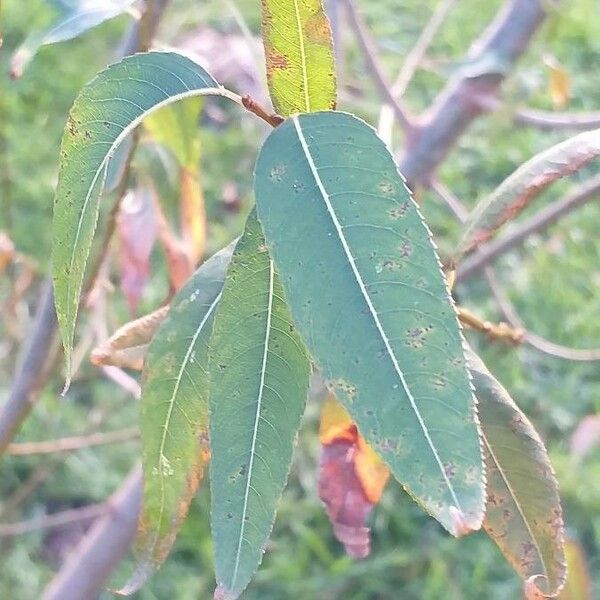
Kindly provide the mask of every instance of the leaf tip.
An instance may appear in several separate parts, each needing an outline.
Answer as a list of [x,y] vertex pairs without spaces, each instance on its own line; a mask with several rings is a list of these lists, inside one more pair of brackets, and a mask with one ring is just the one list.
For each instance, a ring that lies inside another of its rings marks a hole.
[[216,588],[213,596],[213,600],[235,600],[238,596],[230,590],[223,585],[225,584],[219,583]]
[[114,594],[123,597],[132,595],[141,589],[156,569],[150,561],[144,560],[137,565],[134,572],[126,583],[120,589],[113,589],[109,590]]
[[450,520],[452,525],[452,529],[451,533],[456,537],[462,537],[480,528],[478,527],[474,527],[467,519],[465,514],[461,510],[454,506],[450,506],[449,510]]

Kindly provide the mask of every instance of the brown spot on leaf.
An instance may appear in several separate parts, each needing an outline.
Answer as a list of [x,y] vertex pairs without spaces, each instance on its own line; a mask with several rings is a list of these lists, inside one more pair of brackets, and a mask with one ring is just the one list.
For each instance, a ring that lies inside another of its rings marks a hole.
[[396,220],[401,218],[405,215],[409,208],[409,202],[404,202],[404,203],[396,206],[388,210],[388,214],[391,219]]

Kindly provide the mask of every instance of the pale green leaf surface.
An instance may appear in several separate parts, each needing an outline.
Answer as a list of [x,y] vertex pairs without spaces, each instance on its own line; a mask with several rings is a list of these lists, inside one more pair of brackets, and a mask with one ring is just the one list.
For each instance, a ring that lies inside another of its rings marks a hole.
[[456,260],[460,257],[491,238],[500,227],[519,213],[538,195],[553,182],[560,178],[574,173],[600,155],[600,128],[576,135],[536,155],[519,167],[490,194],[478,203],[467,221],[465,232],[456,253]]
[[202,98],[191,98],[184,101],[165,107],[149,116],[144,122],[144,126],[149,132],[154,140],[161,144],[169,150],[177,160],[180,166],[187,168],[193,171],[197,169],[200,158],[200,139],[198,135],[198,127],[202,103]]
[[369,125],[346,113],[324,112],[293,116],[271,133],[258,158],[255,173],[255,191],[258,213],[295,322],[315,362],[357,424],[361,432],[412,496],[453,534],[480,527],[483,516],[484,495],[483,470],[474,399],[463,352],[463,342],[455,312],[430,235],[386,147]]
[[260,226],[253,211],[248,219],[244,233],[237,246],[228,272],[211,339],[211,380],[210,407],[212,526],[218,587],[215,598],[236,598],[246,587],[261,561],[273,525],[278,501],[286,481],[291,462],[294,442],[306,401],[309,371],[308,357],[292,323],[280,283],[268,254]]
[[173,299],[170,310],[151,342],[144,365],[141,403],[140,424],[144,477],[143,505],[136,544],[140,560],[135,574],[121,592],[127,595],[140,588],[150,574],[162,564],[170,549],[200,482],[210,454],[208,439],[208,397],[209,393],[208,356],[210,335],[227,268],[234,247],[230,245],[203,264]]
[[321,0],[262,0],[262,36],[265,49],[267,77],[272,103],[279,114],[286,116],[293,113],[334,109],[336,105],[336,85],[331,33],[329,21],[323,10]]
[[133,4],[135,0],[53,0],[49,2],[51,9],[51,21],[44,28],[32,31],[13,56],[11,69],[14,75],[20,76],[25,67],[35,55],[41,46],[65,41],[75,38],[102,23],[123,13]]
[[563,586],[566,576],[563,521],[557,483],[544,444],[530,422],[503,387],[491,374],[479,358],[470,351],[469,361],[478,400],[487,471],[487,511],[483,526],[490,537],[494,540],[510,563],[530,587],[534,585],[544,594],[554,594]]
[[119,144],[142,119],[153,111],[175,101],[192,96],[227,93],[204,69],[186,57],[173,53],[152,52],[128,57],[97,75],[80,93],[73,106],[63,136],[58,186],[55,198],[53,229],[53,276],[56,308],[61,331],[67,364],[67,377],[70,378],[70,361],[77,311],[84,273],[98,217],[99,199],[104,182],[108,162]]

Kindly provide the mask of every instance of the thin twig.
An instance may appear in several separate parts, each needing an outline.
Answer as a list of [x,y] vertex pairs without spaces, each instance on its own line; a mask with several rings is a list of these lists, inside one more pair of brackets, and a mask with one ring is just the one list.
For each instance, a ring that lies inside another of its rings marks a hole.
[[283,117],[275,113],[270,112],[263,107],[254,99],[248,94],[247,94],[242,97],[242,104],[245,109],[254,114],[273,127],[276,127],[284,121]]
[[463,261],[457,268],[456,277],[457,282],[463,281],[476,273],[502,255],[516,248],[532,235],[543,231],[567,214],[600,196],[600,173],[582,184],[574,188],[563,197],[545,207],[527,220],[515,226],[504,235],[480,247]]
[[16,536],[44,529],[60,527],[75,522],[91,520],[101,515],[105,514],[108,510],[108,506],[104,503],[99,503],[86,506],[79,508],[62,511],[52,514],[34,518],[29,520],[7,524],[0,524],[0,537]]
[[362,17],[356,9],[353,0],[344,0],[346,7],[347,16],[368,65],[368,70],[384,100],[392,106],[395,115],[398,122],[405,132],[410,133],[414,130],[412,119],[408,112],[395,97],[388,82],[378,59],[374,43],[369,34],[365,23]]
[[462,324],[472,329],[485,334],[492,340],[500,341],[509,343],[513,345],[519,345],[523,340],[526,332],[521,328],[515,328],[503,322],[495,323],[482,319],[471,311],[463,307],[457,307],[458,318]]
[[[441,0],[434,10],[429,20],[426,24],[413,47],[407,56],[397,77],[391,88],[391,92],[394,98],[401,98],[405,93],[435,36],[449,12],[457,0]],[[391,117],[393,117],[393,107],[386,103],[380,110],[378,129],[379,134],[387,143],[391,145]]]
[[450,209],[459,222],[465,223],[469,215],[469,211],[461,201],[440,181],[436,178],[431,180],[430,185],[431,189],[437,193]]
[[506,105],[498,98],[488,95],[479,95],[472,98],[485,111],[506,111],[516,123],[534,127],[544,130],[559,130],[563,129],[574,130],[586,130],[600,127],[600,111],[578,112],[559,112],[528,108],[514,108]]
[[484,271],[491,291],[504,317],[512,327],[519,328],[524,330],[523,341],[534,348],[552,357],[575,361],[580,361],[584,362],[600,360],[600,349],[577,349],[554,343],[534,333],[527,331],[522,320],[518,314],[515,307],[504,292],[499,283],[492,268],[488,266]]
[[109,432],[97,432],[89,435],[66,437],[48,441],[13,443],[9,445],[6,452],[10,455],[18,455],[22,456],[36,454],[49,454],[54,453],[67,452],[95,446],[104,445],[135,440],[139,437],[139,430],[137,426]]

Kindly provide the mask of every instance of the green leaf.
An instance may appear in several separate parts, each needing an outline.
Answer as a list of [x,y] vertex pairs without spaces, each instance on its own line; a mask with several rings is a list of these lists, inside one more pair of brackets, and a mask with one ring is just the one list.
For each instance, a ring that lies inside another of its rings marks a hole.
[[255,191],[258,213],[272,257],[276,264],[295,323],[324,377],[357,423],[361,433],[386,462],[411,495],[454,535],[478,528],[483,517],[484,488],[475,403],[466,366],[458,321],[430,235],[385,145],[365,122],[345,113],[325,112],[292,117],[272,132],[262,148],[255,171]]
[[483,525],[487,533],[496,543],[512,566],[528,584],[530,591],[535,585],[544,595],[557,593],[564,583],[566,576],[563,522],[557,483],[545,446],[532,425],[499,382],[494,378],[479,358],[471,351],[469,361],[478,400],[487,471],[487,511]]
[[279,114],[286,116],[293,113],[334,109],[336,104],[336,85],[331,32],[328,19],[323,10],[321,0],[262,0],[262,34],[266,57],[267,80],[273,105]]
[[221,294],[226,271],[233,249],[233,243],[202,265],[174,298],[167,316],[151,342],[144,364],[140,421],[144,476],[143,507],[140,519],[136,544],[140,558],[135,574],[120,592],[128,595],[140,588],[151,573],[160,566],[168,554],[194,495],[201,481],[210,453],[208,439],[208,397],[209,393],[208,360],[209,342],[216,310]]
[[200,157],[200,139],[198,135],[198,127],[202,103],[202,98],[192,98],[173,105],[168,106],[154,113],[145,120],[144,127],[152,134],[153,139],[168,149],[173,155],[181,166],[196,171]]
[[538,154],[522,165],[498,186],[490,195],[479,202],[468,219],[463,237],[456,252],[456,260],[490,239],[501,226],[521,212],[530,202],[552,183],[558,179],[574,173],[586,165],[600,154],[600,128],[576,135]]
[[248,219],[245,231],[236,248],[226,280],[211,339],[211,378],[210,407],[212,526],[218,587],[214,598],[236,598],[244,590],[261,561],[274,520],[278,501],[285,485],[291,462],[295,437],[305,405],[309,373],[309,363],[303,346],[292,324],[281,286],[266,248],[260,226],[253,211]]
[[214,94],[227,96],[228,92],[223,88],[201,67],[186,57],[172,53],[151,52],[128,57],[102,72],[80,92],[73,106],[63,135],[58,185],[55,199],[53,229],[53,276],[56,308],[64,346],[67,365],[67,385],[71,374],[70,362],[75,324],[85,268],[97,222],[100,194],[103,187],[108,163],[119,144],[143,118],[161,107],[187,97]]
[[20,77],[25,67],[33,58],[41,46],[66,41],[77,37],[88,30],[102,23],[123,13],[133,4],[135,0],[50,0],[49,4],[51,8],[51,22],[44,28],[32,31],[23,43],[16,51],[11,60],[11,74],[15,77]]

